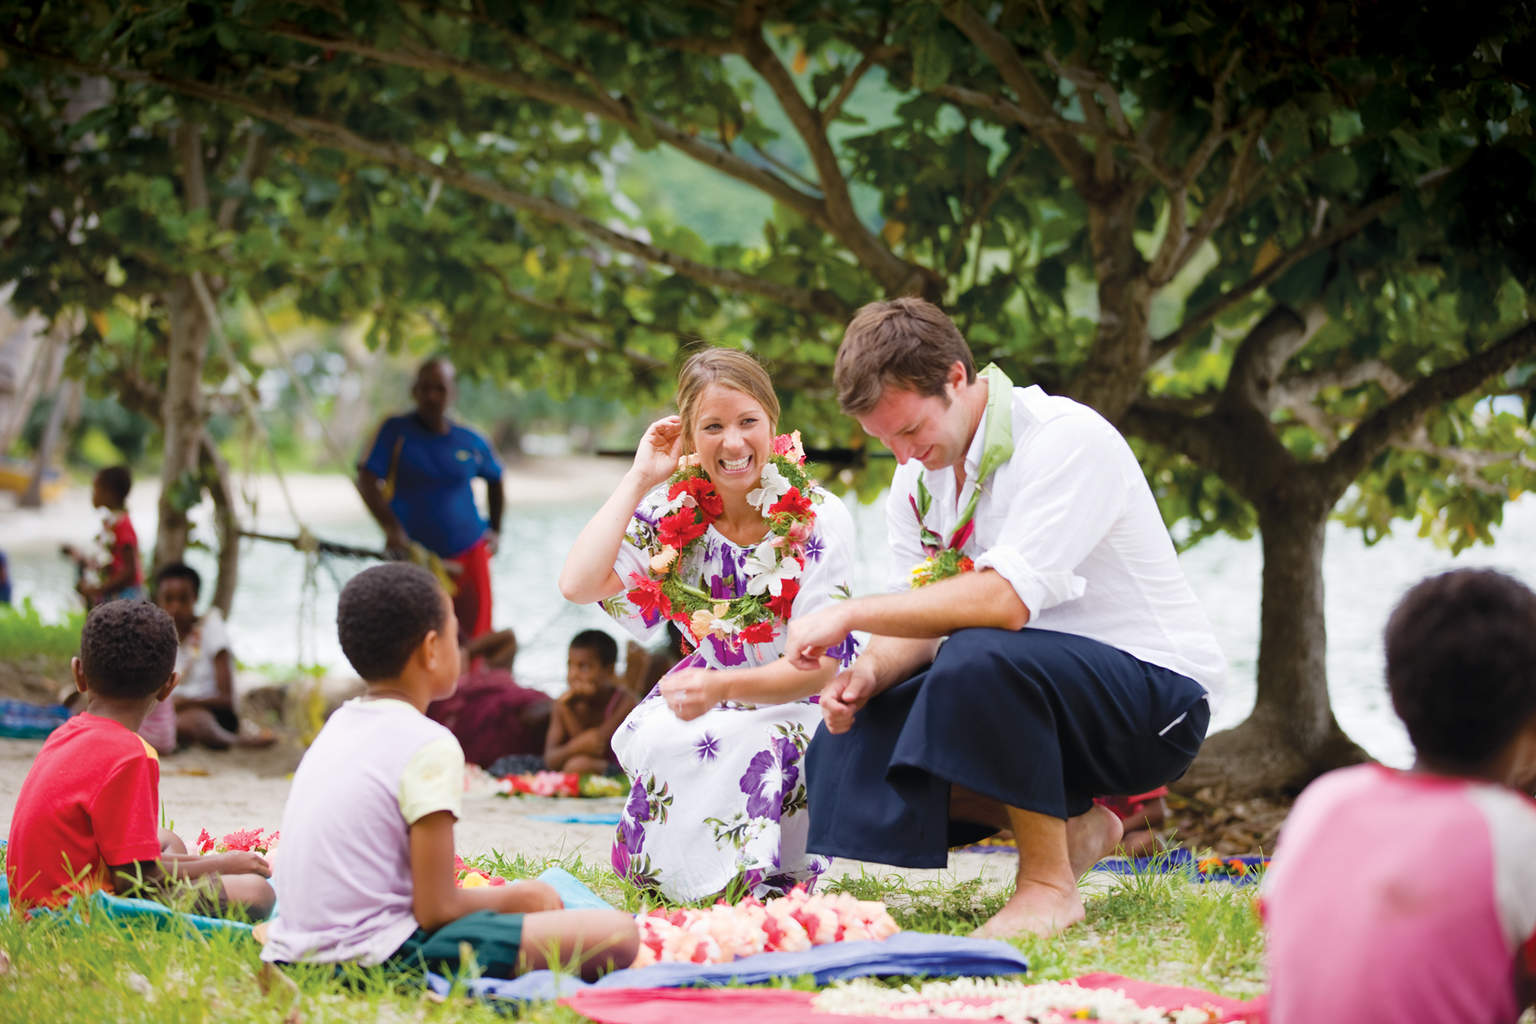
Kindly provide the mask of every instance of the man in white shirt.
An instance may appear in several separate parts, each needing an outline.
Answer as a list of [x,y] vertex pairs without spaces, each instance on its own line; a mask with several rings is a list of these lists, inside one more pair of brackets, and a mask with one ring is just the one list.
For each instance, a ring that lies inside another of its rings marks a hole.
[[1057,934],[1085,916],[1076,880],[1121,839],[1121,821],[1092,797],[1149,791],[1181,775],[1194,758],[1225,682],[1225,664],[1206,617],[1183,574],[1149,487],[1125,439],[1093,409],[1034,387],[1016,388],[993,366],[978,374],[966,341],[942,310],[920,299],[905,298],[865,305],[848,326],[834,370],[841,406],[899,459],[887,504],[888,537],[899,575],[891,593],[850,599],[790,622],[786,654],[806,669],[852,629],[873,634],[865,652],[820,695],[824,721],[807,755],[810,849],[815,852],[915,867],[944,867],[949,846],[1010,827],[1020,850],[1016,892],[978,935]]

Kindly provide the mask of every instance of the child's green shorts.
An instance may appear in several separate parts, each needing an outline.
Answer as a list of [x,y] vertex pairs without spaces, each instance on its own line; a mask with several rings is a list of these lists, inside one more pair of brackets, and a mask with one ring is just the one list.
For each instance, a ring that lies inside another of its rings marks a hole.
[[468,968],[471,956],[481,976],[511,978],[516,974],[524,915],[481,910],[464,916],[431,932],[420,928],[385,961],[386,965],[410,969],[423,969],[451,976]]

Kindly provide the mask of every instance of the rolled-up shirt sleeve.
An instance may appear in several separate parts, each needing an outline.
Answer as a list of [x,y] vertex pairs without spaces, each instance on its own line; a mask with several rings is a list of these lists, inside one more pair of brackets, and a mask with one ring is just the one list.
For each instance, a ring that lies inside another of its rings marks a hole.
[[1034,619],[1049,608],[1082,597],[1087,581],[1076,570],[1122,514],[1127,493],[1123,447],[1110,424],[1095,417],[1062,417],[1046,423],[1006,468],[1012,493],[1004,512],[998,541],[974,559],[976,570],[992,569],[1007,580]]

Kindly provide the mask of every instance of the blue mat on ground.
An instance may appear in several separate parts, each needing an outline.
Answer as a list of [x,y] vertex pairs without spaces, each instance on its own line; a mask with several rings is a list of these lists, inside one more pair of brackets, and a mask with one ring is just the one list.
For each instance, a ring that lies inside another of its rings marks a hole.
[[551,885],[561,897],[566,909],[615,909],[574,876],[562,868],[552,867],[538,875],[537,879]]
[[534,820],[551,822],[609,826],[617,826],[620,819],[619,813],[581,813],[559,814],[538,814],[528,816]]
[[[229,932],[249,935],[253,927],[249,923],[180,912],[154,901],[96,892],[89,897],[89,909],[84,911],[71,905],[53,913],[71,915],[76,918],[95,910],[115,919],[139,920],[164,929],[187,924],[203,932]],[[555,888],[568,909],[614,909],[573,875],[559,867],[551,867],[537,877]],[[8,880],[0,873],[0,912],[9,912]]]
[[0,738],[44,738],[70,717],[70,711],[61,704],[42,705],[11,699],[0,699]]
[[[50,913],[78,919],[97,911],[113,919],[141,921],[162,928],[190,926],[204,932],[223,932],[249,935],[253,926],[247,923],[180,912],[160,903],[145,899],[122,897],[102,892],[90,894],[84,909],[73,903]],[[0,907],[7,913],[10,905],[7,879],[0,878]]]
[[1267,865],[1269,857],[1251,855],[1219,857],[1223,864],[1242,863],[1248,874],[1208,874],[1199,872],[1196,859],[1188,848],[1178,847],[1154,856],[1130,858],[1107,858],[1097,863],[1092,870],[1124,875],[1152,873],[1183,873],[1200,882],[1228,882],[1236,884],[1245,884],[1257,881],[1257,874]]
[[[886,940],[833,943],[794,953],[774,952],[754,955],[723,964],[690,964],[666,963],[612,972],[593,983],[545,970],[530,973],[511,980],[481,978],[466,983],[467,990],[478,997],[527,1001],[559,998],[587,988],[672,988],[703,985],[756,984],[779,978],[813,977],[817,984],[863,976],[906,976],[933,977],[1010,975],[1028,972],[1028,962],[1016,948],[1006,942],[902,931]],[[429,973],[428,984],[436,993],[445,994],[451,989],[448,979]]]

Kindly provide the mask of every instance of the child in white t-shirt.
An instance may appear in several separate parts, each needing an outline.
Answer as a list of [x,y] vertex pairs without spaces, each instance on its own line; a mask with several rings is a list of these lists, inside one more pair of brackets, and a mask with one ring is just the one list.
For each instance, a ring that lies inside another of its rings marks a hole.
[[179,746],[198,744],[214,749],[226,749],[232,746],[260,747],[272,744],[277,737],[268,729],[242,729],[235,705],[233,658],[224,622],[218,608],[210,608],[200,618],[195,611],[200,592],[200,573],[179,561],[161,568],[155,575],[155,601],[175,621],[179,642],[176,665],[181,681],[170,700],[174,707],[176,739]]
[[469,948],[482,975],[504,977],[554,964],[577,968],[587,978],[631,962],[639,942],[633,918],[616,910],[564,910],[555,889],[538,881],[518,881],[505,886],[462,889],[456,885],[454,827],[462,802],[464,756],[452,732],[424,716],[427,703],[451,695],[459,674],[457,623],[452,604],[429,572],[408,563],[385,563],[358,574],[341,590],[337,629],[344,654],[369,686],[366,695],[345,704],[332,715],[298,766],[282,821],[281,870],[275,879],[280,915],[270,923],[262,958],[273,963],[346,962],[459,972],[461,951]]

